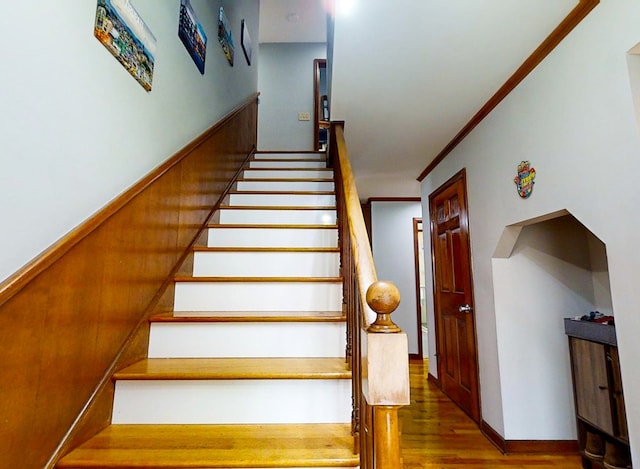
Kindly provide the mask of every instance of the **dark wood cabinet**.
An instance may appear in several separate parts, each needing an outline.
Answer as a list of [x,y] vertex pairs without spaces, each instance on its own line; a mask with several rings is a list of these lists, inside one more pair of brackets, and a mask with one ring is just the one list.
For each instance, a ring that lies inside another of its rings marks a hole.
[[579,446],[583,457],[583,468],[599,468],[602,463],[596,461],[585,452],[588,438],[596,437],[607,443],[607,448],[614,448],[623,454],[629,453],[629,444],[625,408],[619,363],[619,359],[614,326],[580,321],[565,320],[565,331],[569,338],[569,345],[573,382]]

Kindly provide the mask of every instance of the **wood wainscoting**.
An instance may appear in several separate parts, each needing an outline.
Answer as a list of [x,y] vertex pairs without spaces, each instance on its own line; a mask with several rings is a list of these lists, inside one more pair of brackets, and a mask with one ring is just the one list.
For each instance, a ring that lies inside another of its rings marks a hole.
[[0,339],[4,353],[0,373],[0,466],[8,468],[39,469],[52,466],[67,448],[86,439],[109,423],[113,390],[110,378],[113,371],[146,356],[148,337],[147,317],[153,312],[171,307],[164,300],[173,294],[165,291],[173,274],[182,262],[202,227],[255,146],[257,138],[257,93],[106,207],[0,285]]

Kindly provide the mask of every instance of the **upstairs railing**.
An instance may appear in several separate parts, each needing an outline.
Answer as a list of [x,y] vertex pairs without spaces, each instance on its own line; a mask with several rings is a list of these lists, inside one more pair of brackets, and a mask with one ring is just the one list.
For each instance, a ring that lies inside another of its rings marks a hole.
[[406,334],[392,322],[390,315],[398,306],[400,299],[399,291],[392,283],[378,281],[368,236],[344,137],[344,124],[332,121],[329,150],[329,162],[335,173],[342,275],[344,279],[344,309],[347,319],[347,361],[352,371],[353,401],[352,426],[356,448],[361,458],[361,469],[388,469],[401,467],[398,416],[398,408],[409,403],[408,347]]

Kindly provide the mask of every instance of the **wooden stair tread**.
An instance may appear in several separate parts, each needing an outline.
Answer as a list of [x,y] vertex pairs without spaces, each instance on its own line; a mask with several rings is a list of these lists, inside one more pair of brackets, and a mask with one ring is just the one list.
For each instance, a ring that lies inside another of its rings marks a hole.
[[293,171],[320,171],[333,172],[333,168],[244,168],[245,171],[270,171],[274,170]]
[[297,425],[111,425],[62,459],[56,467],[63,468],[173,468],[268,468],[289,467],[293,468],[308,467],[357,467],[360,459],[352,453],[353,441],[348,424]]
[[247,182],[251,181],[262,182],[334,182],[334,178],[256,178],[245,178],[241,177],[236,180],[238,182]]
[[287,149],[289,150],[281,149],[282,150],[274,149],[268,150],[255,150],[254,155],[282,154],[306,154],[325,155],[327,151],[319,150],[293,150]]
[[[326,166],[327,161],[320,158],[302,158],[298,159],[282,158],[281,159],[275,158],[257,158],[259,159],[249,161],[252,163],[254,162],[259,163],[294,163],[293,167],[288,168],[285,166],[251,166],[244,168],[244,171],[251,171],[255,169],[333,169]],[[296,166],[295,163],[320,163],[325,165],[323,166]]]
[[243,229],[249,228],[262,229],[336,229],[339,227],[335,224],[324,225],[318,224],[229,224],[209,223],[206,228]]
[[220,282],[235,283],[239,282],[256,283],[336,283],[340,283],[344,280],[340,277],[210,277],[176,276],[174,279],[175,282]]
[[308,322],[344,322],[346,318],[341,311],[261,311],[257,312],[235,311],[213,311],[209,312],[205,311],[181,311],[176,313],[172,312],[167,312],[154,315],[150,318],[150,322],[190,322],[194,323],[199,322]]
[[252,206],[230,205],[223,205],[218,208],[221,210],[229,210],[227,209],[236,210],[292,210],[301,211],[320,210],[335,210],[337,206],[284,206],[280,205],[272,206]]
[[329,195],[335,195],[335,191],[264,191],[254,190],[248,191],[236,190],[232,190],[228,192],[235,195],[239,194],[250,195]]
[[[325,154],[324,152],[295,152],[293,153],[312,155],[317,158],[284,158],[280,157],[268,158],[256,158],[255,156],[251,158],[251,161],[316,161],[314,160],[322,161],[326,161]],[[283,154],[283,152],[256,152],[255,155],[279,155]]]
[[112,379],[121,380],[204,380],[208,379],[223,380],[302,379],[350,379],[351,375],[344,358],[290,358],[158,358],[144,359],[114,374]]
[[317,253],[336,253],[341,251],[338,247],[218,247],[194,246],[193,251],[198,252],[294,252]]

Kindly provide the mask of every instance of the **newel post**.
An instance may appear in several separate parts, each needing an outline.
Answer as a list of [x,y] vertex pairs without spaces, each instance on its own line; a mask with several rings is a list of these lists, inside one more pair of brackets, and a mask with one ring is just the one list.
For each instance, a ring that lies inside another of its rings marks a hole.
[[400,436],[398,420],[398,408],[409,403],[408,350],[406,334],[391,320],[391,314],[397,307],[400,301],[400,295],[396,286],[391,282],[377,281],[368,288],[366,295],[367,304],[377,315],[376,319],[367,329],[367,391],[369,402],[373,407],[373,429],[374,467],[381,469],[402,467],[400,449]]

